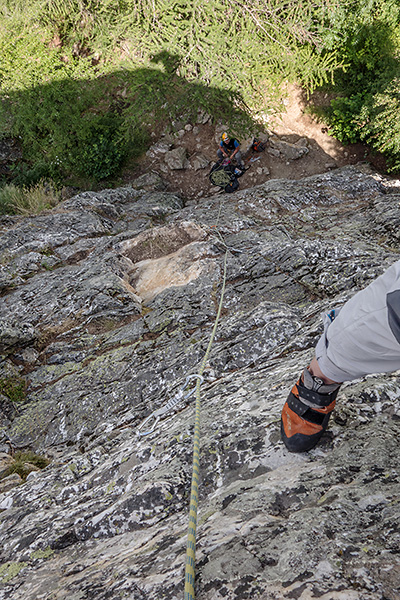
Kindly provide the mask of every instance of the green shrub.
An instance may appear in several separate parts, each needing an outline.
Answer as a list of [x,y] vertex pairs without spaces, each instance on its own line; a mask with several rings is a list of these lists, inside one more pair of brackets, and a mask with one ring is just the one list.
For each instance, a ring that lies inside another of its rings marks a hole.
[[70,150],[70,157],[71,163],[75,165],[76,172],[98,181],[114,175],[119,170],[125,155],[125,147],[120,129],[122,120],[118,115],[109,114],[98,118],[88,123],[88,128],[83,128],[78,137],[75,148]]
[[374,95],[370,104],[364,106],[364,111],[361,115],[364,124],[360,129],[360,137],[372,145],[375,149],[383,154],[387,159],[389,172],[400,172],[400,68],[398,76],[392,80],[388,82],[386,86],[382,88],[380,92]]
[[[246,6],[226,0],[203,2],[164,0],[145,1],[127,0],[100,2],[96,0],[33,0],[29,3],[18,0],[0,0],[0,60],[2,67],[0,84],[4,101],[0,106],[0,135],[20,136],[26,166],[17,172],[18,184],[31,185],[43,178],[53,177],[52,169],[59,178],[78,173],[97,180],[115,175],[126,157],[138,155],[147,148],[152,130],[159,130],[175,121],[195,116],[198,110],[204,110],[216,119],[224,120],[236,135],[258,126],[253,122],[277,105],[282,81],[298,79],[310,88],[327,80],[337,66],[335,46],[325,52],[322,36],[326,0],[307,0],[300,4],[285,0],[267,0]],[[111,131],[106,122],[117,117],[120,123]]]
[[16,186],[28,188],[45,180],[48,181],[52,181],[56,185],[61,183],[62,179],[61,171],[57,162],[52,165],[47,162],[39,160],[32,165],[25,162],[21,162],[11,168],[12,181]]
[[3,478],[15,473],[19,474],[22,479],[25,480],[29,474],[34,470],[30,465],[32,465],[39,469],[43,469],[50,464],[50,460],[43,456],[38,455],[31,451],[17,451],[13,457],[15,462],[5,471]]
[[331,101],[331,107],[328,113],[328,117],[331,128],[331,132],[337,139],[346,144],[351,143],[357,143],[360,139],[360,135],[359,118],[366,101],[365,94],[360,93],[347,97],[340,97]]
[[13,402],[23,402],[26,397],[26,382],[24,378],[17,376],[6,377],[0,378],[0,393],[7,397],[7,398]]
[[399,52],[400,48],[400,5],[394,0],[346,0],[335,4],[329,14],[328,22],[330,26],[325,31],[324,36],[326,48],[335,44],[343,67],[335,71],[334,84],[330,87],[337,95],[325,115],[333,135],[345,143],[365,142],[385,154],[392,169],[399,167],[399,137],[397,120],[400,112],[400,106],[397,82],[400,76]]

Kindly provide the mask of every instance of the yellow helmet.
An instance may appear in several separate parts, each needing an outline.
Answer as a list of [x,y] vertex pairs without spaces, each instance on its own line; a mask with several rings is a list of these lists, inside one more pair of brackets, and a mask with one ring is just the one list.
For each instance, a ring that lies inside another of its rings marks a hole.
[[229,139],[229,137],[227,133],[225,131],[222,135],[222,140],[224,141],[228,139]]

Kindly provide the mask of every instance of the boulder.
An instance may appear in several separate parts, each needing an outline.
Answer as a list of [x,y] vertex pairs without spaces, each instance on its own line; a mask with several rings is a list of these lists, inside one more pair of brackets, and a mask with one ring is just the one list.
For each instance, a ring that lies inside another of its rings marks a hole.
[[189,165],[187,158],[187,153],[186,149],[182,147],[178,147],[171,150],[165,153],[165,157],[164,158],[165,162],[169,169],[174,170],[179,170],[186,169]]
[[270,145],[270,150],[274,152],[278,151],[280,156],[281,156],[286,160],[297,160],[308,153],[309,151],[308,147],[301,141],[301,146],[297,143],[293,144],[282,140],[274,139],[270,139],[269,143]]
[[132,187],[136,189],[143,189],[149,191],[155,190],[159,191],[166,190],[167,184],[162,178],[155,170],[150,172],[146,173],[135,179],[132,183]]
[[159,157],[166,154],[171,149],[173,144],[170,141],[166,140],[161,140],[152,145],[146,153],[146,155],[152,158]]
[[196,171],[198,170],[205,169],[209,166],[210,162],[209,159],[202,154],[197,154],[191,158],[191,162],[192,166]]

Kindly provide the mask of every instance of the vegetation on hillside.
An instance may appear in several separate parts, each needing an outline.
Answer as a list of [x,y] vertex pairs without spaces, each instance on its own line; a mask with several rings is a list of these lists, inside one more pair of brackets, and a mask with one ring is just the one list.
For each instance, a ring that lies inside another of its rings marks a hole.
[[182,119],[191,119],[201,110],[227,122],[238,136],[272,114],[280,100],[282,82],[297,81],[309,92],[319,86],[331,87],[337,96],[329,115],[333,132],[344,141],[365,140],[392,157],[392,167],[397,168],[400,154],[400,133],[396,117],[399,87],[398,64],[399,32],[399,9],[395,0],[251,0],[245,3],[234,0],[101,0],[0,0],[0,137],[18,137],[22,146],[24,159],[14,168],[12,184],[28,186],[47,179],[55,181],[100,180],[116,176],[126,159],[139,155],[147,148],[151,131],[179,128]]
[[326,49],[335,47],[344,66],[335,72],[334,85],[329,86],[338,94],[326,114],[333,135],[345,143],[366,142],[387,157],[389,171],[400,171],[400,64],[399,60],[400,46],[400,5],[397,0],[348,0],[338,4],[330,18],[332,34],[325,36]]

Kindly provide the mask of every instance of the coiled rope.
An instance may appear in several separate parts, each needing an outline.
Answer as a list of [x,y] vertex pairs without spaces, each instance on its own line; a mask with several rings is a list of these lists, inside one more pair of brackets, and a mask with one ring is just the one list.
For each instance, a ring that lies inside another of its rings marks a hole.
[[[192,477],[190,499],[189,519],[186,554],[185,577],[184,600],[195,600],[195,560],[196,540],[199,478],[200,460],[199,461],[200,449],[200,390],[201,380],[198,379],[196,385],[195,400],[195,416],[194,435],[193,452]],[[222,309],[224,295],[226,283],[227,260],[228,250],[226,250],[225,254],[222,287],[220,300],[215,321],[207,348],[198,375],[201,377],[205,369],[217,328]]]

